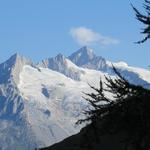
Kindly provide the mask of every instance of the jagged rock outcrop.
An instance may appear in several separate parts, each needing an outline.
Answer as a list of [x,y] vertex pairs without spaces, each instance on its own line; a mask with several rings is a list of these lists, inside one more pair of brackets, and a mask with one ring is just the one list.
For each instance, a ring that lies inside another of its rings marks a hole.
[[19,74],[21,71],[23,67],[23,66],[28,64],[31,65],[32,63],[32,62],[24,57],[19,55],[20,54],[15,53],[17,54],[15,54],[12,56],[5,62],[1,64],[0,65],[0,84],[5,83],[11,83],[18,84],[19,80]]
[[[74,134],[78,133],[83,126],[76,126],[75,123],[79,117],[84,117],[82,111],[88,107],[88,104],[83,99],[83,92],[89,92],[90,90],[88,83],[94,86],[98,86],[100,76],[105,83],[104,75],[109,75],[114,77],[114,75],[111,71],[112,66],[106,60],[101,57],[97,56],[90,50],[85,47],[84,50],[81,50],[76,53],[76,57],[80,53],[85,54],[77,59],[76,64],[78,61],[81,66],[78,66],[73,63],[75,56],[70,60],[61,54],[60,54],[53,58],[45,59],[37,65],[35,65],[27,59],[17,54],[14,55],[4,63],[0,64],[0,139],[0,150],[7,150],[13,149],[18,150],[30,150],[51,145],[60,141]],[[124,64],[116,64],[114,66],[133,82],[145,86],[150,83],[150,72],[147,70],[136,68]]]
[[86,46],[83,47],[76,52],[70,55],[68,58],[69,59],[78,66],[85,68],[93,69],[96,70],[105,71],[107,70],[107,66],[106,61],[103,57],[99,56],[96,56],[93,51],[93,50],[89,48]]
[[81,70],[83,69],[80,69],[76,66],[69,60],[63,55],[62,54],[58,54],[56,57],[52,58],[46,59],[39,63],[38,66],[41,67],[52,69],[52,70],[57,71],[72,79],[76,80],[80,80],[80,76],[85,73],[84,72],[84,71]]

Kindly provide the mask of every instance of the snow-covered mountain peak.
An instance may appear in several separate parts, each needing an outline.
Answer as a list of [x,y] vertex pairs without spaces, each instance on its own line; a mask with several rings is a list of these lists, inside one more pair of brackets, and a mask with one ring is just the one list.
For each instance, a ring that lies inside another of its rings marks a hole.
[[[0,65],[0,141],[0,150],[8,150],[12,149],[19,150],[29,150],[50,145],[60,141],[69,136],[76,133],[81,129],[79,126],[75,126],[75,122],[81,117],[84,117],[81,112],[89,106],[82,96],[84,96],[82,92],[91,93],[91,90],[87,83],[98,88],[99,84],[99,78],[101,77],[102,81],[106,83],[105,76],[110,75],[113,79],[115,75],[112,68],[112,63],[99,56],[96,56],[93,51],[86,47],[84,47],[71,55],[75,57],[70,60],[60,53],[56,57],[45,59],[36,66],[32,64],[32,62],[18,54],[14,54],[10,59]],[[132,83],[144,86],[150,89],[150,71],[138,68],[131,67],[122,61],[121,63],[113,63],[114,66],[119,70],[122,75]],[[76,65],[79,63],[83,65]],[[109,96],[112,96],[108,93]]]
[[81,66],[92,60],[95,56],[95,55],[92,49],[89,48],[85,46],[83,47],[74,53],[69,56],[68,58],[77,65],[80,66]]
[[32,62],[31,61],[22,56],[17,53],[15,53],[15,54],[11,56],[8,60],[0,64],[0,83],[14,82],[16,85],[19,81],[19,73],[21,72],[22,68],[25,64],[30,64],[31,66]]
[[37,66],[51,69],[54,69],[50,67],[53,65],[55,65],[53,64],[55,61],[55,64],[63,64],[65,63],[65,59],[66,59],[64,55],[60,53],[57,55],[57,56],[45,59],[40,62],[39,62]]
[[2,64],[5,64],[5,67],[9,66],[12,67],[18,62],[23,60],[24,59],[23,56],[22,56],[17,53],[14,54],[7,60]]
[[[16,53],[12,55],[6,62],[11,65],[14,65],[19,62],[19,63],[23,63],[32,64],[31,60],[30,60],[27,58],[23,56],[18,53]],[[4,61],[4,63],[5,63],[5,62]]]
[[107,69],[107,66],[106,61],[103,57],[99,56],[96,56],[93,50],[94,49],[91,49],[85,46],[86,47],[83,47],[74,53],[69,56],[68,58],[74,63],[78,66],[80,67],[92,69],[99,70],[103,71]]
[[65,56],[63,54],[59,53],[55,58],[56,60],[60,61],[64,60],[63,61],[65,60]]
[[68,59],[63,55],[62,54],[58,54],[56,57],[50,58],[43,60],[38,65],[38,67],[48,68],[55,71],[59,72],[72,79],[76,80],[80,80],[81,73],[82,74],[84,73],[81,68],[79,68]]
[[86,54],[88,57],[89,55],[90,60],[91,58],[92,60],[95,55],[93,49],[90,48],[86,46],[85,46],[81,48],[76,52],[79,53],[83,55]]

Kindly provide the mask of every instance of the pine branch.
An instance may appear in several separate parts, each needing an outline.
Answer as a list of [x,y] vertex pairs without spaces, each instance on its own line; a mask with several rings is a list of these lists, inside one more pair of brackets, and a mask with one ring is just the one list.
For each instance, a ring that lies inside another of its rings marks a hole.
[[143,6],[147,14],[148,15],[144,15],[139,11],[131,4],[132,7],[135,12],[135,13],[137,20],[138,20],[146,26],[141,33],[145,35],[146,35],[145,38],[137,42],[134,43],[140,44],[146,42],[150,37],[150,1],[146,0],[145,0],[145,4],[143,4]]
[[[135,149],[137,150],[142,147],[142,149],[143,150],[143,148],[144,147],[140,144],[144,142],[145,145],[150,142],[149,140],[145,140],[145,137],[149,136],[150,138],[149,131],[148,133],[150,126],[150,90],[146,89],[141,86],[136,85],[132,84],[125,79],[117,69],[113,66],[114,72],[116,73],[117,77],[118,78],[113,79],[110,77],[105,77],[106,81],[104,84],[101,79],[100,82],[100,87],[96,88],[92,86],[89,86],[96,92],[93,92],[89,94],[87,92],[85,100],[87,100],[91,106],[90,109],[84,111],[85,116],[86,118],[78,121],[77,124],[88,123],[92,124],[96,124],[100,122],[99,130],[95,129],[94,129],[98,136],[101,136],[105,134],[115,134],[120,132],[121,131],[126,131],[127,135],[127,139],[123,142],[125,143],[132,144],[132,146],[136,147]],[[113,96],[114,100],[107,98],[106,93],[106,92],[110,92]],[[129,145],[125,144],[127,150]],[[103,88],[105,83],[106,88]],[[106,102],[104,104],[100,103],[102,102]],[[145,149],[147,147],[145,146],[144,146]]]

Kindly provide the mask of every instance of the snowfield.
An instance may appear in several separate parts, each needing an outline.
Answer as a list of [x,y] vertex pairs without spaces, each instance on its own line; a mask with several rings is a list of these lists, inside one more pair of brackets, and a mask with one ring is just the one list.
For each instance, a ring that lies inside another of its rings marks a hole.
[[[88,107],[88,103],[83,98],[83,92],[90,93],[92,92],[88,84],[99,88],[99,83],[100,77],[104,83],[105,81],[105,76],[116,77],[112,69],[112,63],[101,57],[95,55],[91,49],[84,47],[67,58],[60,54],[53,58],[44,60],[36,65],[29,61],[25,58],[17,54],[14,55],[4,63],[0,64],[0,150],[33,150],[36,148],[46,147],[58,142],[74,134],[78,133],[83,126],[78,126],[75,124],[77,120],[83,117],[82,111]],[[134,84],[138,84],[150,89],[150,71],[143,69],[128,66],[125,62],[121,62],[119,63],[113,63],[113,64],[124,77]],[[108,93],[109,96],[112,96]]]
[[[80,131],[81,127],[75,125],[76,121],[82,116],[82,110],[87,107],[87,103],[83,100],[82,96],[83,96],[82,92],[90,92],[90,87],[89,89],[88,82],[92,85],[98,86],[100,76],[104,77],[103,73],[97,71],[85,69],[84,72],[86,73],[81,77],[81,81],[76,81],[69,78],[55,71],[49,69],[41,68],[37,69],[27,65],[25,65],[20,75],[20,82],[18,86],[20,92],[24,100],[24,112],[26,116],[26,119],[29,124],[32,131],[37,139],[37,143],[38,147],[41,147],[50,145],[60,141],[63,139]],[[38,143],[40,140],[40,146]]]

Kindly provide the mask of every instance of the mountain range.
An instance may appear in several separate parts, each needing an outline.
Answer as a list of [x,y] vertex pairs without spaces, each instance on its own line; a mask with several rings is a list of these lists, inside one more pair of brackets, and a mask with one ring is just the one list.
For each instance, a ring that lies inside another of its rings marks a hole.
[[83,92],[92,92],[88,84],[98,87],[100,78],[105,82],[105,76],[111,76],[113,79],[116,76],[113,71],[113,66],[130,82],[135,84],[144,86],[146,88],[150,88],[150,71],[140,68],[129,66],[124,62],[113,63],[100,56],[96,56],[93,50],[85,46],[66,58],[63,54],[59,54],[55,57],[45,59],[36,64],[30,60],[18,54],[15,54],[6,61],[0,64],[0,150],[8,150],[12,149],[17,150],[31,150],[38,148],[45,147],[61,141],[66,138],[79,132],[84,125],[78,126],[75,124],[78,119],[84,117],[83,110],[88,108],[89,104],[83,99]]

